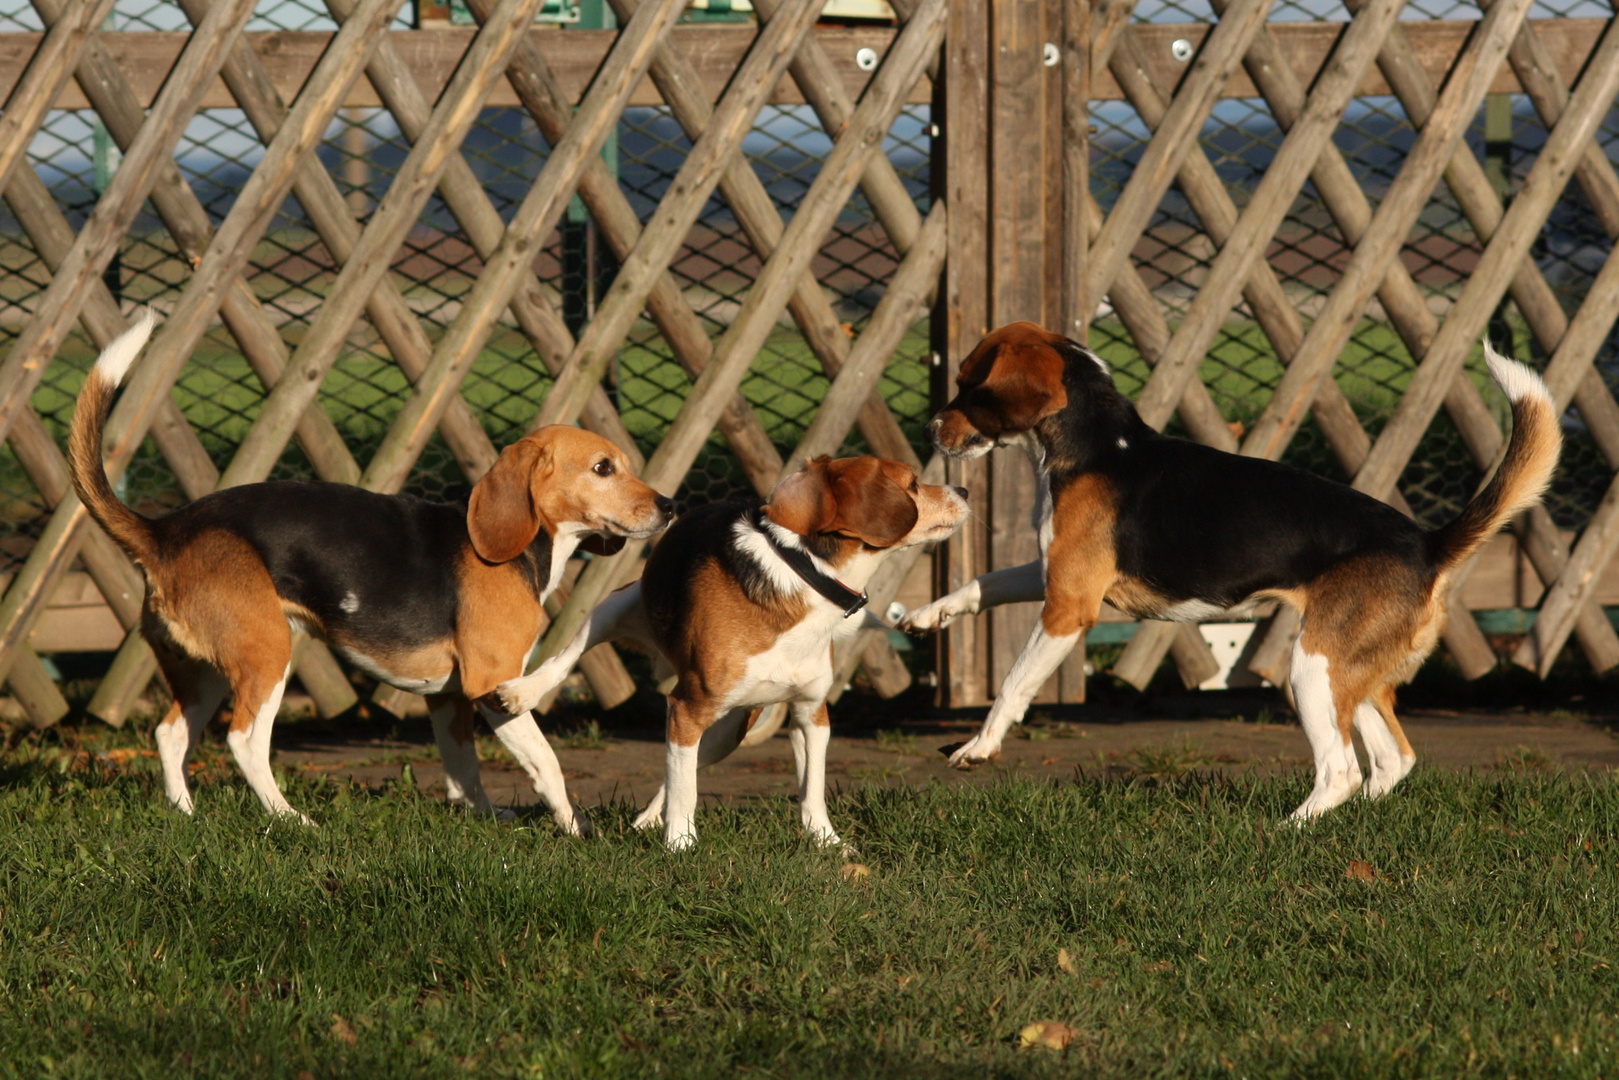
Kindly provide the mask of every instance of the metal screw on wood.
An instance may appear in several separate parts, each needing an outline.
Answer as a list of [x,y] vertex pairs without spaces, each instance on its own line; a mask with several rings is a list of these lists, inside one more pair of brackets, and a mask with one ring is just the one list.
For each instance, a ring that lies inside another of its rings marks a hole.
[[874,71],[878,64],[878,54],[873,48],[865,47],[858,50],[855,58],[857,67],[863,71]]
[[1192,43],[1186,39],[1177,39],[1171,43],[1171,55],[1178,62],[1184,63],[1190,60],[1195,52]]
[[1044,66],[1049,67],[1056,66],[1059,62],[1061,57],[1059,48],[1055,43],[1049,42],[1045,42],[1043,50],[1043,58]]

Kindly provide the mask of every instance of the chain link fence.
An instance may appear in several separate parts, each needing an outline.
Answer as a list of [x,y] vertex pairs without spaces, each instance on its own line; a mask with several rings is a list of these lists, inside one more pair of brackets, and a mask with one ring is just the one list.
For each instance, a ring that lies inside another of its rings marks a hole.
[[[257,248],[246,275],[292,350],[307,332],[339,268],[292,197]],[[261,407],[266,392],[223,325],[214,325],[185,369],[173,394],[217,466],[225,468]],[[441,199],[435,194],[392,263],[395,280],[431,340],[451,324],[483,265]],[[317,399],[363,466],[408,398],[409,383],[368,321],[360,320]],[[761,264],[722,198],[712,198],[669,269],[713,338],[733,319]],[[498,447],[520,437],[550,390],[552,377],[509,316],[494,332],[460,391]],[[55,110],[30,146],[29,160],[74,228],[81,228],[118,162],[118,152],[92,110]],[[899,256],[864,199],[855,196],[820,249],[814,273],[851,335],[864,329]],[[799,330],[784,316],[741,389],[785,457],[808,425],[829,382]],[[652,454],[691,387],[690,379],[649,318],[638,323],[609,374],[609,389],[643,453]],[[410,148],[385,108],[347,108],[338,113],[318,153],[361,222],[374,210]],[[216,226],[264,151],[241,110],[211,108],[197,113],[176,148],[175,160]],[[833,145],[808,106],[765,106],[743,150],[784,219],[792,213]],[[505,221],[510,219],[547,159],[548,147],[529,114],[518,108],[484,108],[461,150]],[[690,149],[688,141],[666,107],[627,109],[604,152],[643,223],[650,217]],[[612,281],[614,261],[577,198],[535,263],[541,282],[576,334]],[[149,206],[127,235],[106,280],[120,301],[172,307],[189,279],[190,268]],[[0,354],[10,347],[49,281],[49,272],[18,220],[0,204]],[[13,570],[32,548],[51,511],[6,447],[0,450],[0,574]],[[882,392],[920,453],[929,410],[926,323],[912,330],[884,377]],[[64,443],[73,403],[96,349],[76,328],[32,400],[49,431]],[[924,213],[929,201],[930,119],[927,106],[907,106],[889,134],[884,149]],[[160,513],[185,501],[172,473],[149,438],[122,482],[124,497],[146,513]],[[752,491],[717,435],[679,492],[680,499],[702,502]],[[441,439],[422,455],[405,490],[435,500],[463,501],[470,487]],[[248,30],[332,30],[335,24],[318,0],[262,0]],[[118,0],[108,28],[121,31],[189,29],[177,6],[166,0]],[[25,3],[0,11],[0,33],[41,30],[39,18]],[[310,478],[315,472],[294,444],[274,469],[274,478]],[[406,4],[396,28],[410,28]],[[857,432],[845,450],[861,449]]]

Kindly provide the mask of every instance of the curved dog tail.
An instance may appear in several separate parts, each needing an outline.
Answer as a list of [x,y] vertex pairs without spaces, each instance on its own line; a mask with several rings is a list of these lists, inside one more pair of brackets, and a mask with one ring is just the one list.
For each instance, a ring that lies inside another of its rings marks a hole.
[[156,315],[147,308],[130,329],[121,335],[100,354],[77,399],[69,436],[68,457],[73,488],[93,519],[136,560],[145,564],[155,545],[151,522],[128,507],[118,497],[109,482],[102,461],[103,434],[118,386],[155,329]]
[[1558,462],[1562,438],[1556,407],[1547,385],[1531,368],[1498,354],[1486,339],[1484,344],[1486,361],[1492,376],[1511,402],[1513,432],[1497,473],[1453,521],[1432,534],[1432,549],[1437,570],[1443,575],[1463,561],[1517,514],[1538,502],[1548,485]]

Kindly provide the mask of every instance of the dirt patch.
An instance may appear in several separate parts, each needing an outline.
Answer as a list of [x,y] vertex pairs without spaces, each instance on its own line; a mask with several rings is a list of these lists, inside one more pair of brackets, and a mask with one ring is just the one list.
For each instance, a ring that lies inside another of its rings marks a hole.
[[[1006,775],[1058,778],[1083,772],[1172,777],[1192,772],[1310,774],[1309,746],[1296,723],[1285,720],[1185,719],[1043,719],[1014,730],[997,762],[968,771],[950,770],[940,749],[961,742],[978,728],[977,717],[918,720],[887,729],[833,737],[828,756],[828,774],[833,790],[866,784],[982,784]],[[1434,710],[1408,712],[1401,717],[1422,767],[1608,770],[1619,765],[1619,740],[1609,725],[1566,714],[1448,712]],[[416,782],[425,792],[443,794],[442,776],[426,725],[404,724],[388,737],[351,737],[318,725],[290,724],[277,733],[277,764],[373,784],[394,782],[408,762]],[[556,748],[574,798],[587,807],[620,800],[643,804],[662,782],[665,750],[658,732],[649,730],[570,739],[556,737],[557,723],[543,723]],[[763,746],[742,749],[701,775],[703,798],[740,801],[793,795],[796,789],[788,740],[780,735]],[[527,777],[503,757],[497,741],[480,738],[484,784],[495,804],[523,808],[537,801]]]

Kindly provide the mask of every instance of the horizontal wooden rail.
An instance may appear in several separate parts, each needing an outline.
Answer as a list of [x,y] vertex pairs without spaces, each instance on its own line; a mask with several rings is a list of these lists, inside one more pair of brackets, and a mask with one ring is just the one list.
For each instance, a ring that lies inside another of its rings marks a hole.
[[[182,32],[120,32],[100,34],[100,40],[127,75],[143,108],[154,101],[189,35]],[[530,36],[572,104],[580,102],[618,31],[541,31]],[[673,32],[673,42],[694,68],[711,100],[719,97],[753,39],[752,27],[682,27]],[[283,98],[291,101],[329,43],[331,32],[266,31],[243,34]],[[391,31],[391,44],[408,65],[421,88],[431,99],[444,89],[471,42],[473,30]],[[849,96],[857,100],[872,76],[858,67],[855,56],[864,47],[885,54],[897,32],[889,28],[817,27],[813,36]],[[1314,83],[1347,22],[1272,22],[1268,30],[1304,86]],[[1197,47],[1212,27],[1204,24],[1155,24],[1130,27],[1126,32],[1157,85],[1175,87],[1190,66],[1173,58],[1172,43],[1182,39]],[[1605,25],[1602,19],[1551,19],[1531,21],[1539,40],[1564,82],[1576,81]],[[1467,19],[1403,23],[1402,28],[1430,79],[1442,83],[1477,23]],[[9,95],[43,40],[42,33],[0,33],[0,101]],[[1128,97],[1104,65],[1091,73],[1091,101],[1124,100]],[[350,88],[343,107],[377,107],[384,103],[369,81],[361,78]],[[1260,96],[1248,73],[1239,69],[1220,88],[1221,99]],[[790,74],[781,80],[768,99],[773,104],[804,104],[805,98]],[[204,109],[237,105],[223,80],[215,80],[202,99]],[[522,103],[508,81],[502,77],[487,100],[490,107],[517,107]],[[1372,69],[1359,83],[1357,95],[1386,95],[1393,92],[1379,71]],[[59,94],[56,107],[76,110],[91,107],[76,83],[68,83]],[[631,94],[632,107],[664,104],[650,77]],[[1524,88],[1511,67],[1500,69],[1489,92],[1522,92]],[[931,102],[932,84],[925,76],[906,96],[911,105]]]

